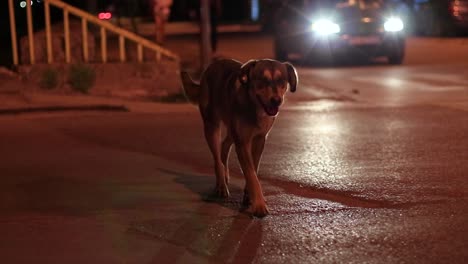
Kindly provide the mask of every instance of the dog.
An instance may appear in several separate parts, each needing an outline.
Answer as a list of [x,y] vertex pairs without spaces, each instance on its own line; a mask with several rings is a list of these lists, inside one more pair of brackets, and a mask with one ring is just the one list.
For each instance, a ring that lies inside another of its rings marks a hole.
[[[212,62],[203,73],[199,82],[195,82],[187,72],[181,72],[182,83],[187,99],[193,103],[198,104],[203,122],[205,138],[213,157],[216,179],[215,194],[223,199],[229,197],[229,191],[228,187],[229,177],[228,161],[231,147],[234,143],[240,166],[245,178],[245,184],[243,202],[247,212],[257,217],[264,217],[269,213],[257,174],[261,157],[267,136],[272,127],[282,105],[288,88],[290,92],[295,92],[298,84],[298,73],[292,64],[269,59],[251,60],[243,64],[238,61],[230,59],[219,59]],[[223,123],[226,129],[226,137],[221,141],[222,134],[221,129]]]

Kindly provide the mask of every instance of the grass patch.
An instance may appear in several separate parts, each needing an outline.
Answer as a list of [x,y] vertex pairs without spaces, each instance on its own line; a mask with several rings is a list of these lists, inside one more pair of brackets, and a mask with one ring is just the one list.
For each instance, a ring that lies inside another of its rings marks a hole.
[[42,73],[40,78],[39,83],[40,88],[44,89],[49,90],[55,89],[58,85],[58,81],[59,77],[58,76],[59,74],[57,70],[52,68],[46,68]]
[[69,82],[72,88],[77,91],[82,93],[87,94],[94,84],[96,77],[96,76],[95,72],[93,68],[87,65],[81,64],[70,65],[69,78]]

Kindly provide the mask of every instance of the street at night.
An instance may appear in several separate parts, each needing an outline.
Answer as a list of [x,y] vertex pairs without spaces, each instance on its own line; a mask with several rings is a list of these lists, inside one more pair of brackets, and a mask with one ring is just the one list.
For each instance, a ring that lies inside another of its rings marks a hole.
[[[407,39],[407,56],[402,66],[390,66],[380,61],[339,67],[298,65],[299,85],[295,94],[290,93],[268,138],[260,166],[259,175],[270,212],[264,219],[253,218],[240,210],[244,181],[234,150],[231,156],[231,197],[223,202],[210,196],[215,182],[211,156],[204,139],[202,122],[197,108],[186,103],[179,104],[127,103],[129,112],[86,112],[40,113],[0,116],[0,235],[0,256],[3,263],[410,263],[466,263],[468,259],[468,38],[412,38]],[[220,37],[219,54],[241,60],[273,57],[271,37],[261,34],[227,34]],[[197,48],[197,40],[190,37],[173,37],[167,45],[184,46],[186,53]]]

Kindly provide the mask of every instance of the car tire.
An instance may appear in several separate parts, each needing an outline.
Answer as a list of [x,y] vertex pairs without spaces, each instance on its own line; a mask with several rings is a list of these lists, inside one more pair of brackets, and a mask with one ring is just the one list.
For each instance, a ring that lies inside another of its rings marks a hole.
[[395,53],[387,56],[389,64],[396,65],[401,65],[403,63],[404,55],[400,53],[400,54]]
[[398,42],[393,44],[389,50],[387,52],[387,57],[389,64],[395,65],[399,65],[402,64],[405,56],[405,41],[402,37],[401,39],[398,39]]

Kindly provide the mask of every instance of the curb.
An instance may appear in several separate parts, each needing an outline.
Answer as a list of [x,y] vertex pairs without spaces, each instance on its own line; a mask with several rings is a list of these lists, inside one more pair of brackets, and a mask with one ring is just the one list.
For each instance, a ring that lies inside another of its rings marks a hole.
[[7,109],[0,109],[0,115],[14,115],[31,113],[52,112],[57,112],[80,111],[99,111],[122,112],[129,112],[129,110],[126,106],[120,105],[85,105],[81,106],[54,106],[32,107],[13,108]]

